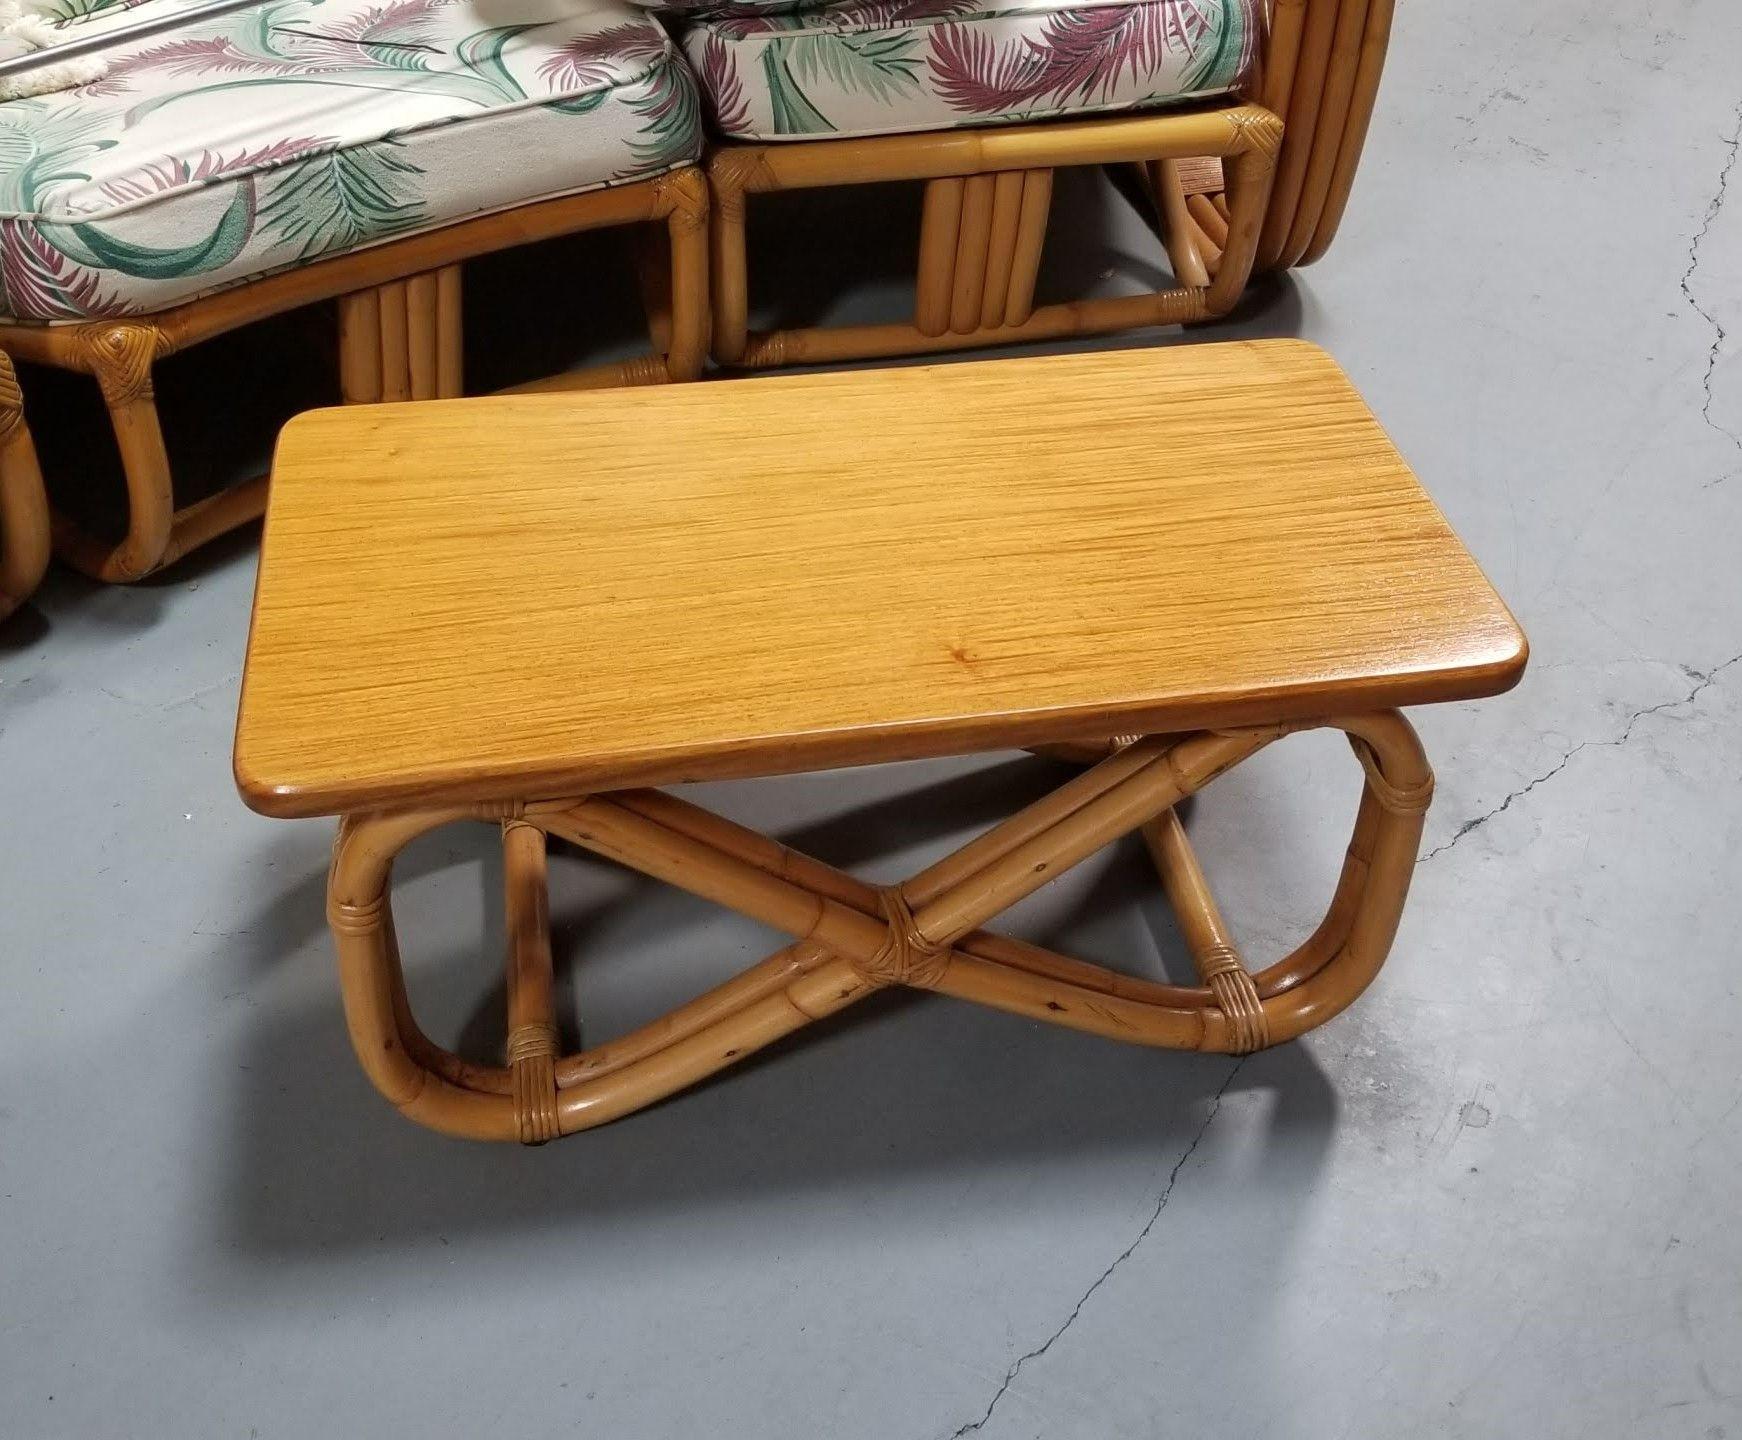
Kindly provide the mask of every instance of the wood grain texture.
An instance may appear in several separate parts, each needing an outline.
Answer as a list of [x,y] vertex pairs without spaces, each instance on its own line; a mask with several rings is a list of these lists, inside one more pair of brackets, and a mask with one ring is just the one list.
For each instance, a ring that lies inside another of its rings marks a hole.
[[1304,342],[1274,341],[725,382],[700,386],[319,411],[291,422],[279,444],[238,728],[235,775],[248,803],[269,814],[301,815],[445,801],[535,797],[1112,735],[1267,722],[1498,693],[1520,677],[1527,649],[1518,627],[1334,362]]

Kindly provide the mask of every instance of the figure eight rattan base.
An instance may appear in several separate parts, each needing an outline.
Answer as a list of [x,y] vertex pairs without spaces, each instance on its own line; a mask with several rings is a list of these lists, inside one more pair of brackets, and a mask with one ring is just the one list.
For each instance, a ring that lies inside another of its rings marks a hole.
[[[346,817],[336,844],[328,899],[351,1041],[371,1081],[406,1116],[452,1136],[537,1143],[613,1120],[655,1102],[888,985],[909,985],[1136,1044],[1240,1054],[1293,1038],[1337,1014],[1369,984],[1388,954],[1405,899],[1433,781],[1412,727],[1395,711],[1322,722],[1346,731],[1366,777],[1352,841],[1325,919],[1296,952],[1254,975],[1240,960],[1173,806],[1301,724],[1144,738],[1115,748],[1098,764],[901,885],[879,889],[660,790],[644,789],[513,806],[489,805]],[[546,908],[546,836],[555,836],[786,932],[795,943],[681,1008],[608,1044],[559,1057]],[[505,1066],[478,1066],[434,1045],[413,1020],[397,953],[389,896],[392,857],[419,833],[466,818],[501,821],[506,878],[508,1025]],[[1113,840],[1139,830],[1153,856],[1203,984],[1183,988],[1122,975],[980,927]]]

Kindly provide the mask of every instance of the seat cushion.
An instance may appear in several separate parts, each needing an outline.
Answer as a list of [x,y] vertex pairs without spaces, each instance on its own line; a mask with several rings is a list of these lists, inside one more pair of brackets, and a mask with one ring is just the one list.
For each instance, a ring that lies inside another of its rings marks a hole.
[[109,52],[108,75],[80,90],[0,104],[0,310],[14,318],[50,321],[151,312],[275,271],[531,201],[644,178],[694,160],[700,149],[699,107],[690,74],[656,21],[617,0],[379,0],[278,0]]
[[846,0],[824,8],[791,14],[734,14],[700,20],[684,28],[683,41],[718,130],[731,137],[764,140],[820,135],[867,136],[956,128],[1149,106],[1226,93],[1240,82],[1255,56],[1260,0],[1136,0],[1132,3],[1067,4],[1057,0]]

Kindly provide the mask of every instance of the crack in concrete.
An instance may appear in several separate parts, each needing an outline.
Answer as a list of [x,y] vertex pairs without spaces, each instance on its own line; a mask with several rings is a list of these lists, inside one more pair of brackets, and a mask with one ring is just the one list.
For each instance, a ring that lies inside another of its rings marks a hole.
[[1700,265],[1700,252],[1706,237],[1724,206],[1731,175],[1742,147],[1742,104],[1738,105],[1734,133],[1725,143],[1728,154],[1720,173],[1717,188],[1706,209],[1701,226],[1690,244],[1687,267],[1681,279],[1680,288],[1689,306],[1710,326],[1714,337],[1708,352],[1703,379],[1704,398],[1701,416],[1708,427],[1727,437],[1738,451],[1742,453],[1742,437],[1713,418],[1715,376],[1722,349],[1727,339],[1727,329],[1695,296],[1691,283]]
[[1224,1096],[1247,1058],[1242,1056],[1233,1066],[1213,1096],[1208,1114],[1175,1164],[1148,1220],[1134,1239],[1084,1292],[1062,1324],[1041,1345],[1019,1357],[1008,1369],[1002,1382],[979,1418],[965,1423],[950,1434],[950,1440],[957,1440],[980,1431],[990,1420],[995,1410],[1025,1365],[1030,1361],[1045,1355],[1076,1321],[1089,1300],[1146,1240],[1166,1208],[1184,1167],[1199,1147],[1219,1111]]
[[1575,756],[1589,748],[1619,748],[1629,741],[1637,724],[1644,718],[1691,703],[1717,680],[1724,671],[1742,662],[1742,652],[1703,673],[1683,667],[1697,682],[1686,695],[1637,710],[1631,715],[1619,736],[1613,739],[1581,741],[1566,751],[1552,767],[1519,789],[1508,794],[1498,806],[1461,824],[1448,840],[1419,858],[1417,864],[1422,864],[1453,848],[1464,838],[1510,808],[1514,803],[1563,771]]

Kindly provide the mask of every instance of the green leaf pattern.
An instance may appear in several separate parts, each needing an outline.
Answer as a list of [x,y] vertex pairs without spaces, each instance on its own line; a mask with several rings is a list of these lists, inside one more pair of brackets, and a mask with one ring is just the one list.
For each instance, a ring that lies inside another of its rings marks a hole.
[[[494,0],[486,29],[470,0],[269,0],[258,6],[112,52],[108,76],[79,90],[0,104],[0,315],[46,322],[150,312],[274,271],[538,198],[651,176],[697,158],[701,107],[687,69],[655,22],[621,0]],[[65,28],[131,23],[152,6],[184,7],[189,0],[55,0]],[[582,69],[551,62],[576,49],[590,56]]]

